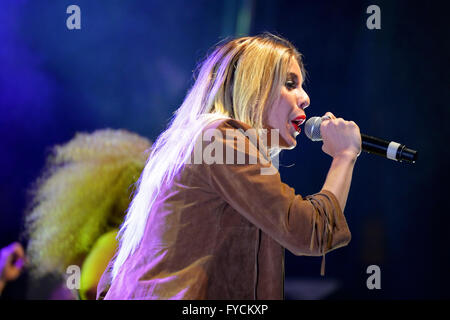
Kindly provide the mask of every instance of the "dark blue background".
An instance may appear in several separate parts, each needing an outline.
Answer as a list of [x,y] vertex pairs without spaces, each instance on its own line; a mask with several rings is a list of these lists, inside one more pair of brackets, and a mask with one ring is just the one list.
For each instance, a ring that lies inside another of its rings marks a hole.
[[[26,201],[26,190],[39,174],[51,146],[68,141],[78,131],[92,131],[99,128],[125,128],[154,140],[165,126],[173,111],[179,106],[192,82],[192,71],[211,46],[226,36],[234,36],[246,28],[236,27],[244,16],[250,21],[248,33],[275,32],[291,40],[303,54],[308,76],[305,87],[312,101],[306,112],[308,116],[321,115],[328,111],[357,123],[363,133],[397,141],[419,151],[419,161],[415,164],[398,163],[363,153],[357,161],[345,213],[352,233],[352,240],[348,246],[327,255],[326,277],[320,277],[320,257],[295,257],[286,251],[286,271],[288,298],[371,299],[449,298],[450,251],[448,247],[449,223],[447,149],[449,109],[449,30],[444,1],[413,2],[409,1],[240,1],[236,0],[224,1],[31,1],[1,0],[0,5],[0,176],[0,247],[19,238]],[[332,159],[321,151],[321,144],[309,142],[302,133],[297,149],[282,153],[282,179],[303,195],[316,193],[321,187]],[[75,3],[81,7],[81,30],[67,30],[66,25],[66,7]],[[380,265],[382,290],[368,290],[366,268],[372,264]],[[381,9],[381,30],[368,30],[366,7],[376,3]],[[24,297],[17,291],[9,290],[10,297]],[[18,281],[17,287],[26,287],[27,281]]]

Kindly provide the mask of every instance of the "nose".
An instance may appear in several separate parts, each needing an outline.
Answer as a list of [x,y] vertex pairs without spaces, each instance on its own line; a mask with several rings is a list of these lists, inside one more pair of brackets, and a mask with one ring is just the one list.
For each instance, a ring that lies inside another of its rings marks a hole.
[[306,109],[310,104],[310,99],[307,93],[303,90],[301,90],[300,95],[299,93],[297,105],[302,109]]

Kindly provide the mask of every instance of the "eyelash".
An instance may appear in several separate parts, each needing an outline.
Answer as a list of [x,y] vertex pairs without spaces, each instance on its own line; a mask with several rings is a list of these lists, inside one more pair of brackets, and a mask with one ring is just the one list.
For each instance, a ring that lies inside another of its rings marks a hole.
[[297,87],[295,82],[293,81],[287,81],[285,84],[286,88],[289,90],[295,89]]

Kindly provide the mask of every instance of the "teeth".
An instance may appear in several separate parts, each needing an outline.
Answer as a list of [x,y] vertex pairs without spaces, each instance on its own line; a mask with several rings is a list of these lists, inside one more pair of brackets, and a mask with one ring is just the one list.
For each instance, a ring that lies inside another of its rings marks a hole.
[[300,130],[300,124],[302,124],[298,122],[300,121],[294,120],[292,122],[296,131],[299,132],[300,132],[301,128]]
[[305,120],[306,119],[300,119],[298,120],[296,119],[291,121],[294,122],[299,126],[303,124]]

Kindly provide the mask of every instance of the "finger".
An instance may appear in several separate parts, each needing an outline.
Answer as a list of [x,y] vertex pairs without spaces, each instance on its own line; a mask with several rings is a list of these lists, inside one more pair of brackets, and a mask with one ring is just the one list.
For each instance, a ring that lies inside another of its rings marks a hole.
[[[22,246],[20,243],[16,242],[8,246],[8,251],[7,262],[9,265],[16,266],[17,262],[21,266],[23,265],[23,261],[25,257],[24,251]],[[20,262],[17,261],[21,260],[20,261]]]
[[18,269],[19,271],[23,269],[25,263],[24,259],[20,258],[16,260],[14,264],[14,267]]
[[353,121],[350,121],[350,124],[359,130],[359,126]]
[[18,257],[23,258],[25,255],[24,250],[21,244],[17,242],[16,242],[14,246],[14,254]]
[[23,252],[23,249],[20,243],[18,242],[14,242],[10,244],[6,247],[2,249],[8,254],[10,254],[14,252],[20,251],[22,249]]
[[334,114],[330,112],[326,112],[325,115],[326,116],[327,116],[331,119],[336,119],[335,115]]
[[10,257],[9,259],[8,259],[11,264],[12,265],[16,267],[21,268],[24,263],[24,256],[22,256],[20,252],[14,252]]

